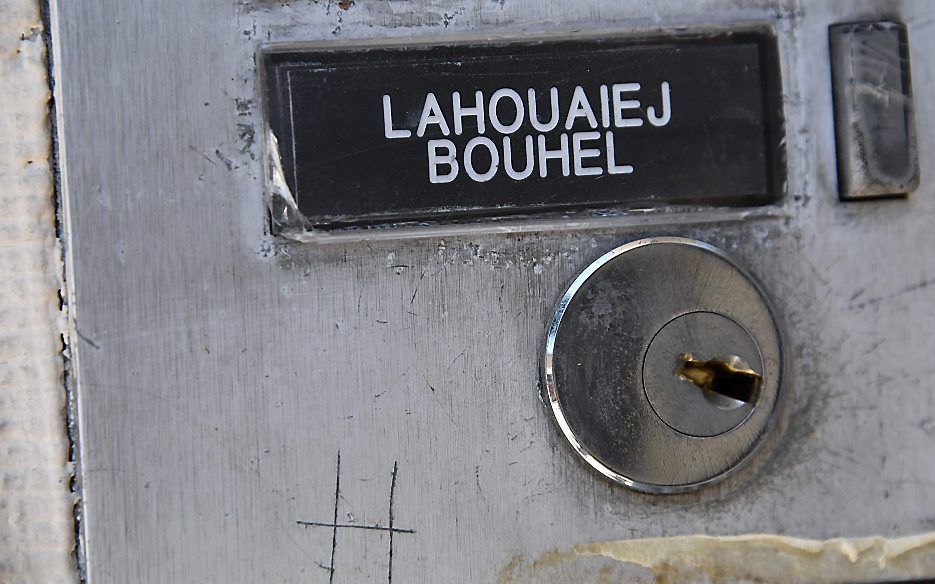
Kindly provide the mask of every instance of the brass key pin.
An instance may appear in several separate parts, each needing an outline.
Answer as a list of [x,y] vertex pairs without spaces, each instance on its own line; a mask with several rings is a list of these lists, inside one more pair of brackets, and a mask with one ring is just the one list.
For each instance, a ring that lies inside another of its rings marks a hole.
[[751,369],[737,356],[722,357],[706,360],[695,359],[691,353],[682,353],[679,358],[679,365],[675,372],[678,376],[691,382],[704,391],[716,393],[735,400],[747,403],[755,403],[758,398],[763,379],[762,375]]

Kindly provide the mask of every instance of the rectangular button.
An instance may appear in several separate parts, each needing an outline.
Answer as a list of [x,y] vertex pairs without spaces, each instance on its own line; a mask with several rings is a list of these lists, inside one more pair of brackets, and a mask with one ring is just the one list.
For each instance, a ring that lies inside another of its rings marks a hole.
[[917,188],[919,181],[919,168],[910,79],[910,68],[906,26],[892,22],[834,24],[829,28],[837,153],[839,194],[842,200],[850,200],[905,195]]

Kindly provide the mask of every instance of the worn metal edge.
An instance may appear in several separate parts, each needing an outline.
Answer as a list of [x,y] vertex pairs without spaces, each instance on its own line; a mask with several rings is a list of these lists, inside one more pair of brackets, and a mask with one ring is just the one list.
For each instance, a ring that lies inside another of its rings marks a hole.
[[79,435],[80,397],[78,378],[79,344],[71,341],[78,338],[74,268],[71,250],[73,235],[71,227],[72,213],[68,181],[65,131],[64,102],[62,91],[61,29],[58,0],[40,0],[44,20],[48,26],[47,46],[48,74],[51,93],[50,124],[54,161],[54,185],[56,200],[56,228],[62,263],[62,280],[61,301],[66,323],[63,339],[66,363],[64,385],[66,396],[66,420],[69,445],[69,461],[72,466],[72,477],[70,489],[75,501],[73,513],[74,531],[74,559],[77,578],[82,583],[89,581],[90,575],[85,528],[85,502],[82,496],[83,487],[82,470],[83,451]]

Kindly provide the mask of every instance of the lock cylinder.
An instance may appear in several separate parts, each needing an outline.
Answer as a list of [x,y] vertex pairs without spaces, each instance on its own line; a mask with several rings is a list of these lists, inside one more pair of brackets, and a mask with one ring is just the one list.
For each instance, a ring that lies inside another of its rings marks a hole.
[[676,237],[661,237],[638,240],[610,251],[585,269],[573,282],[560,301],[548,331],[542,364],[544,395],[563,435],[583,461],[611,480],[645,493],[675,493],[689,491],[724,478],[756,451],[772,425],[784,398],[784,348],[778,319],[760,284],[718,249],[700,241]]

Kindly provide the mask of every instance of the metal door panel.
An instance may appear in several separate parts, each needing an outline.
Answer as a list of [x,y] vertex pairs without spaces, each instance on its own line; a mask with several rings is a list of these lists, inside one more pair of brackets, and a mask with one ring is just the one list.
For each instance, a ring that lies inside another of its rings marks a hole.
[[[725,534],[761,532],[820,538],[842,535],[901,535],[934,529],[935,423],[931,330],[935,196],[925,168],[935,146],[933,99],[916,99],[922,178],[920,189],[903,201],[838,202],[826,27],[833,22],[896,17],[908,25],[916,96],[932,95],[935,7],[925,2],[748,2],[380,2],[63,2],[55,7],[64,191],[80,459],[81,537],[84,570],[91,582],[268,581],[492,581],[502,576],[523,579],[516,563],[543,558],[535,579],[605,572],[644,580],[652,574],[608,561],[573,557],[574,543],[698,533]],[[265,208],[264,125],[255,59],[261,43],[388,38],[438,38],[636,30],[740,23],[769,24],[780,40],[787,142],[787,192],[778,205],[755,210],[650,211],[572,223],[533,223],[513,229],[436,229],[401,238],[306,244],[269,234]],[[659,498],[613,486],[575,459],[538,396],[538,357],[555,303],[576,274],[610,248],[650,234],[698,238],[728,251],[761,280],[784,317],[792,361],[792,400],[779,428],[751,464],[725,482],[693,494]],[[332,528],[333,522],[388,527],[391,513],[396,531]]]

